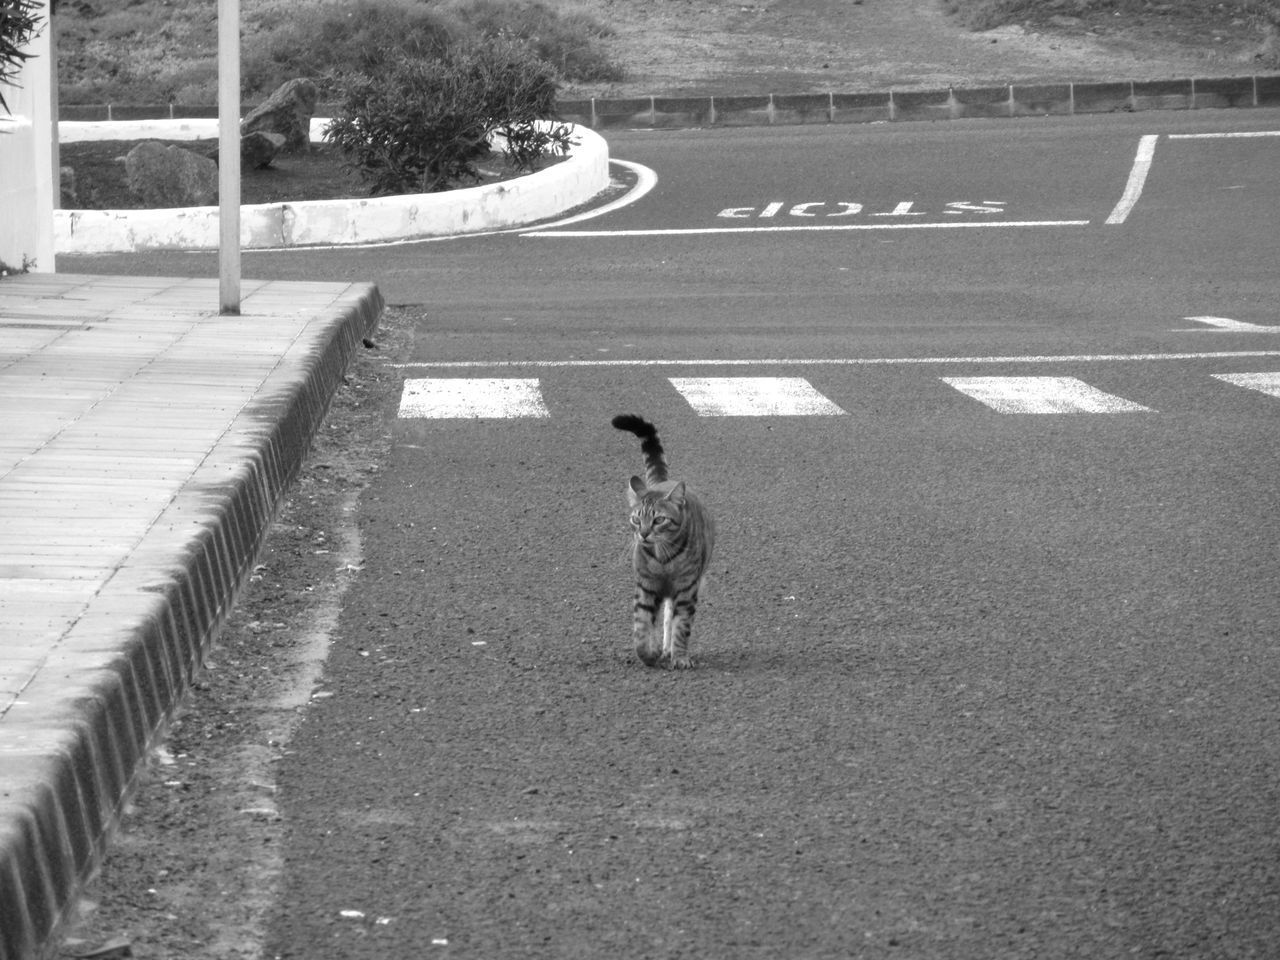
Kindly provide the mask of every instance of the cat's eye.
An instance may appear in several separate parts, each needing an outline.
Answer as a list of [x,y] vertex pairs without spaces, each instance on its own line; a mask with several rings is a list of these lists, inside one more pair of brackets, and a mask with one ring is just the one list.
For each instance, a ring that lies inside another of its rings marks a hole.
[[640,520],[638,516],[633,514],[629,517],[631,525],[638,527],[640,524]]
[[653,520],[653,526],[663,526],[670,522],[670,518],[662,515],[656,515]]

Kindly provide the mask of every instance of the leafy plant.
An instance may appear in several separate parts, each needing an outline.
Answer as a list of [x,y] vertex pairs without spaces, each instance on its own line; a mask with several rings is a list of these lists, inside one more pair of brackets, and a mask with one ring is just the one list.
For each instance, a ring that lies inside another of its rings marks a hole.
[[508,159],[517,170],[532,171],[539,160],[548,155],[564,155],[572,143],[570,128],[563,123],[548,127],[533,123],[503,124],[495,132],[505,140],[505,152]]
[[324,136],[341,150],[349,163],[374,193],[432,192],[466,179],[479,180],[477,163],[489,155],[492,134],[503,133],[512,145],[508,155],[518,169],[529,170],[543,153],[568,150],[568,127],[540,128],[534,122],[553,117],[557,85],[552,68],[520,45],[509,41],[452,46],[440,58],[424,59],[399,58],[375,77],[364,73],[339,80],[339,110]]
[[38,11],[43,5],[41,0],[0,0],[0,109],[10,113],[9,107],[3,96],[3,84],[11,84],[23,65],[32,55],[23,49],[38,33],[39,21]]

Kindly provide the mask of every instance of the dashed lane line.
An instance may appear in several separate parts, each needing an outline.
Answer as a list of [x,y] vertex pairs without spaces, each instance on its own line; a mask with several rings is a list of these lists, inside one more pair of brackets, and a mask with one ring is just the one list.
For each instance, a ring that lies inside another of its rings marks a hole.
[[1140,140],[1133,164],[1121,198],[1105,222],[1109,225],[1121,224],[1127,219],[1140,197],[1154,157],[1154,150],[1160,135],[1144,135]]

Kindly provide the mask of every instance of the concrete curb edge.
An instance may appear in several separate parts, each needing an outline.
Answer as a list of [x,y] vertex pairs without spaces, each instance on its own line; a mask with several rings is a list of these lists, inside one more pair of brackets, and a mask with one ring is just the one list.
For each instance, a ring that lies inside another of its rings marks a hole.
[[[0,804],[0,960],[26,960],[56,951],[56,937],[81,884],[94,870],[112,832],[139,765],[186,692],[256,558],[268,530],[354,353],[376,325],[384,303],[375,286],[353,283],[348,294],[331,305],[332,315],[298,366],[275,370],[256,398],[236,419],[242,430],[220,442],[156,525],[179,520],[185,533],[180,558],[161,583],[152,575],[143,592],[145,610],[138,602],[140,577],[120,568],[132,596],[102,597],[76,625],[81,644],[101,653],[98,668],[74,674],[70,688],[55,707],[30,721],[29,749],[6,754],[6,789]],[[121,629],[119,618],[132,615],[130,624]],[[124,634],[126,644],[109,643]]]
[[[553,217],[589,201],[610,185],[608,143],[595,131],[579,126],[572,132],[578,141],[567,159],[536,172],[497,183],[436,193],[355,199],[245,205],[241,207],[241,245],[246,250],[382,242],[462,235],[523,226]],[[54,243],[58,254],[89,254],[163,249],[214,250],[219,246],[218,206],[171,209],[129,210],[54,210]],[[216,137],[216,121],[198,118],[106,121],[59,121],[59,135],[66,142],[95,139],[133,139],[151,137],[177,140]],[[321,137],[328,118],[317,117],[312,120],[312,140]]]

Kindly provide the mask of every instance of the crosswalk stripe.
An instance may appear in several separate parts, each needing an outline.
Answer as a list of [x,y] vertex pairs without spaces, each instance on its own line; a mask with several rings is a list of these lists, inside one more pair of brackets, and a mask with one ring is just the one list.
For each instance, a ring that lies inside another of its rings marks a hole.
[[400,418],[462,419],[536,417],[549,417],[550,413],[543,400],[539,382],[536,378],[427,378],[405,380],[399,410]]
[[943,381],[1000,413],[1011,414],[1042,414],[1148,412],[1151,408],[1108,394],[1072,377],[942,377]]
[[846,412],[821,394],[803,377],[721,377],[717,378],[669,378],[670,382],[700,416],[842,415]]
[[1273,397],[1280,398],[1280,372],[1260,372],[1258,373],[1223,374],[1213,374],[1215,378],[1234,385],[1257,391]]
[[[446,377],[405,379],[398,414],[405,419],[478,419],[547,418],[552,416],[542,396],[539,378],[464,378]],[[712,377],[704,378],[667,378],[699,416],[785,416],[846,415],[846,411],[815,389],[807,379],[798,377]],[[939,377],[952,388],[1002,414],[1026,414],[1155,412],[1150,407],[1110,394],[1073,377],[1035,376]],[[1280,399],[1280,372],[1211,374],[1215,379]]]

